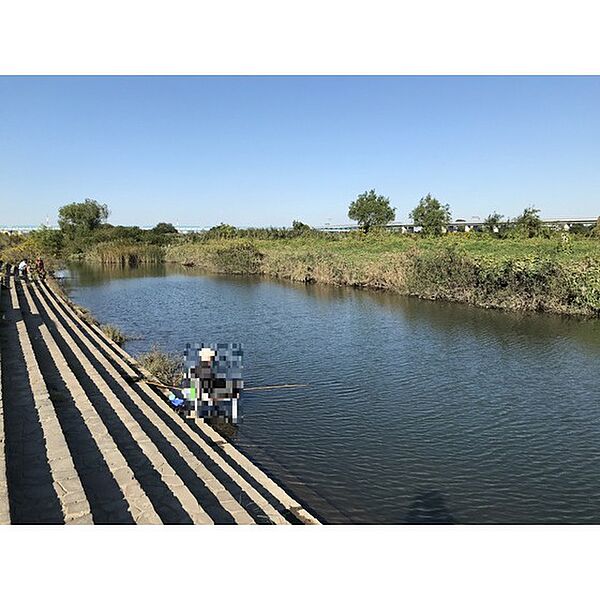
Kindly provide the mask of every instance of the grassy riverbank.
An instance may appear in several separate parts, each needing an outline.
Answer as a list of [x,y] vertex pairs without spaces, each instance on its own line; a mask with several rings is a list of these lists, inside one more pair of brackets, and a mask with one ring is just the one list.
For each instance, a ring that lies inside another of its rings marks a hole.
[[76,254],[48,250],[52,232],[42,231],[2,250],[4,260],[18,261],[20,256],[41,254],[48,257],[67,258],[125,266],[170,262],[198,267],[211,272],[238,274],[256,274],[308,283],[322,283],[379,289],[425,298],[469,303],[483,307],[547,312],[600,317],[600,237],[549,232],[547,236],[531,238],[513,236],[501,238],[485,233],[456,233],[438,237],[427,237],[381,231],[368,233],[328,234],[312,230],[297,232],[290,230],[237,230],[222,226],[204,234],[158,234],[135,229],[126,236],[117,232],[120,237],[107,240],[105,230],[86,240]]
[[424,298],[471,303],[481,307],[550,312],[591,316],[600,316],[600,242],[588,239],[576,239],[566,243],[559,237],[548,239],[499,239],[483,235],[450,235],[440,238],[423,238],[390,234],[370,236],[350,235],[334,238],[302,237],[286,240],[260,240],[252,239],[216,240],[172,245],[165,250],[165,260],[199,267],[214,272],[264,275],[309,283],[324,283],[381,289]]

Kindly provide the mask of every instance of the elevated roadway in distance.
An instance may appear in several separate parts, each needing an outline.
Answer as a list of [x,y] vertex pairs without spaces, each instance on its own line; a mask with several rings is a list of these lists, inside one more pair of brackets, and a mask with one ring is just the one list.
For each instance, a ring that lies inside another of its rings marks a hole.
[[[587,226],[596,225],[598,217],[594,217],[584,218],[580,217],[572,218],[566,217],[564,218],[551,218],[541,219],[543,224],[559,229],[563,229],[577,224]],[[459,219],[449,223],[449,231],[458,230],[465,227],[476,230],[481,229],[484,223],[482,220],[465,220]],[[359,226],[354,223],[348,223],[346,224],[338,224],[332,225],[328,224],[315,228],[322,231],[335,232],[340,232],[358,230]],[[393,230],[404,230],[407,232],[412,232],[417,229],[413,223],[403,222],[391,222],[384,227]],[[502,224],[511,224],[507,220]]]
[[[542,224],[558,229],[565,229],[575,225],[591,226],[597,223],[598,217],[562,217],[558,218],[542,218]],[[479,231],[485,223],[481,220],[465,220],[459,219],[450,223],[449,230],[454,231],[467,227]],[[347,223],[345,224],[325,224],[314,228],[318,230],[330,232],[339,232],[359,230],[357,223]],[[40,227],[31,225],[0,225],[0,233],[21,234],[32,232]],[[199,233],[210,230],[209,226],[191,225],[178,225],[174,225],[179,233],[185,234],[190,233]],[[415,224],[407,222],[392,222],[385,225],[387,229],[411,232],[415,231]],[[151,230],[154,225],[143,225],[138,227],[143,230]],[[49,226],[50,229],[58,229],[58,226]],[[505,220],[504,224],[511,224]],[[238,229],[246,229],[242,227]]]

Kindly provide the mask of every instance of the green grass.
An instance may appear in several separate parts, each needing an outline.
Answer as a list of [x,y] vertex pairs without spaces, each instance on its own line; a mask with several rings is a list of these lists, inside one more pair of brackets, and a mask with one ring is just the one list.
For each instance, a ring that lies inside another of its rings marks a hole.
[[298,238],[282,241],[276,240],[254,241],[258,248],[264,251],[280,252],[285,250],[306,252],[318,250],[332,252],[340,256],[365,258],[388,253],[406,252],[410,250],[429,251],[442,250],[448,248],[459,248],[474,256],[492,256],[498,258],[520,258],[535,256],[555,256],[561,253],[561,259],[572,260],[588,256],[600,257],[600,242],[593,239],[572,239],[572,253],[557,252],[560,242],[560,237],[545,239],[500,239],[482,234],[450,234],[437,238],[422,238],[418,236],[381,233],[383,234],[363,236],[359,234],[341,237],[336,240]]
[[213,237],[207,235],[171,236],[165,245],[120,240],[106,241],[93,245],[83,257],[88,260],[127,266],[156,263],[164,261],[196,266],[211,272],[239,274],[257,274],[309,283],[322,283],[381,289],[418,297],[470,303],[482,307],[540,311],[600,317],[600,237],[589,237],[551,232],[550,237],[528,239],[513,237],[502,239],[483,233],[458,233],[432,238],[376,230],[366,235],[360,232],[337,235],[314,232],[281,238],[271,232],[245,232],[238,230],[233,238]]
[[451,234],[438,238],[383,233],[367,236],[357,233],[331,239],[309,236],[280,240],[220,240],[186,243],[171,246],[166,251],[164,259],[223,273],[255,273],[309,283],[324,283],[383,289],[418,297],[471,303],[483,307],[541,311],[592,316],[600,316],[600,242],[595,239],[570,237],[566,243],[559,233],[549,239],[499,239],[483,234]]

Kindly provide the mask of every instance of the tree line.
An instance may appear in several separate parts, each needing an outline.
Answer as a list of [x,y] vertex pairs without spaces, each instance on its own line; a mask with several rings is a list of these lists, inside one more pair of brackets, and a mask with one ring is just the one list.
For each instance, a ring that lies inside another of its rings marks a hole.
[[[524,209],[522,213],[513,220],[507,219],[502,215],[496,212],[489,215],[483,222],[483,231],[499,237],[508,237],[513,236],[530,238],[550,236],[550,229],[543,222],[539,215],[540,210],[531,206]],[[378,194],[372,189],[361,194],[349,205],[348,217],[356,222],[365,234],[375,227],[383,227],[395,219],[396,209],[391,206],[389,198]],[[430,194],[421,198],[417,206],[408,214],[415,226],[420,227],[422,235],[431,236],[441,236],[446,232],[451,222],[451,213],[449,204],[443,204]],[[590,231],[582,225],[575,225],[570,229],[575,233],[589,233],[600,238],[600,216],[596,225]]]
[[[172,223],[161,222],[148,231],[136,226],[113,225],[107,222],[110,212],[107,205],[88,198],[81,202],[74,202],[60,207],[58,217],[59,229],[41,228],[27,235],[24,240],[13,236],[0,236],[0,255],[10,257],[9,249],[14,248],[16,254],[43,255],[54,257],[80,256],[99,244],[113,243],[164,246],[181,241],[183,237]],[[240,238],[269,239],[289,239],[304,236],[328,238],[340,235],[317,230],[300,221],[294,220],[291,227],[237,228],[224,222],[206,231],[186,235],[185,240],[202,242],[206,240]],[[498,238],[513,237],[533,238],[551,236],[550,228],[543,223],[536,208],[528,207],[515,219],[507,220],[497,212],[490,214],[483,223],[483,231]],[[391,206],[389,198],[379,195],[372,189],[361,194],[349,204],[348,217],[357,222],[361,230],[366,234],[380,229],[395,219],[396,209]],[[409,214],[415,226],[421,228],[421,236],[442,236],[446,231],[452,219],[449,204],[444,204],[430,194],[426,194]],[[600,217],[597,225],[591,229],[577,224],[571,228],[571,232],[600,238]]]

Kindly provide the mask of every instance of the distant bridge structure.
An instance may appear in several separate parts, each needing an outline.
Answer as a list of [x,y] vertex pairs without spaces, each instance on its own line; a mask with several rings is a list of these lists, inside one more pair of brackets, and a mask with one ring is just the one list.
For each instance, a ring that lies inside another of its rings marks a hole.
[[[590,226],[596,224],[598,217],[582,218],[555,218],[541,219],[543,224],[555,229],[564,230],[568,230],[574,225],[579,225]],[[449,224],[447,228],[448,232],[463,231],[482,231],[484,224],[484,220],[469,220],[457,219]],[[384,226],[387,229],[400,231],[403,233],[412,233],[419,232],[420,228],[413,223],[401,222],[391,222]],[[361,228],[355,223],[349,224],[337,224],[335,225],[327,224],[316,229],[327,232],[345,232],[357,230]],[[504,221],[500,223],[506,225],[511,225],[512,223],[508,221]]]
[[[581,217],[566,217],[564,218],[550,218],[542,219],[542,223],[554,229],[563,230],[568,230],[574,225],[592,226],[597,223],[598,217],[585,218]],[[482,231],[484,223],[482,220],[469,220],[457,219],[449,224],[447,231],[451,232],[462,231]],[[0,225],[0,233],[15,234],[25,234],[39,229],[41,225]],[[329,232],[346,232],[361,229],[356,223],[338,224],[326,224],[314,228],[320,231]],[[384,226],[386,229],[399,231],[403,233],[415,233],[420,231],[419,227],[407,222],[391,222]],[[182,225],[176,224],[175,226],[178,232],[184,234],[207,232],[211,227],[196,225]],[[143,230],[151,230],[155,225],[142,225],[138,227]],[[50,229],[58,229],[57,225],[45,225]],[[509,221],[505,221],[501,224],[513,224]]]
[[[0,233],[15,234],[26,234],[39,229],[43,225],[0,225]],[[208,227],[196,225],[175,225],[176,229],[181,233],[196,233],[209,230]],[[140,225],[139,228],[143,230],[151,230],[156,225]],[[47,229],[56,230],[60,228],[56,225],[44,225]]]

